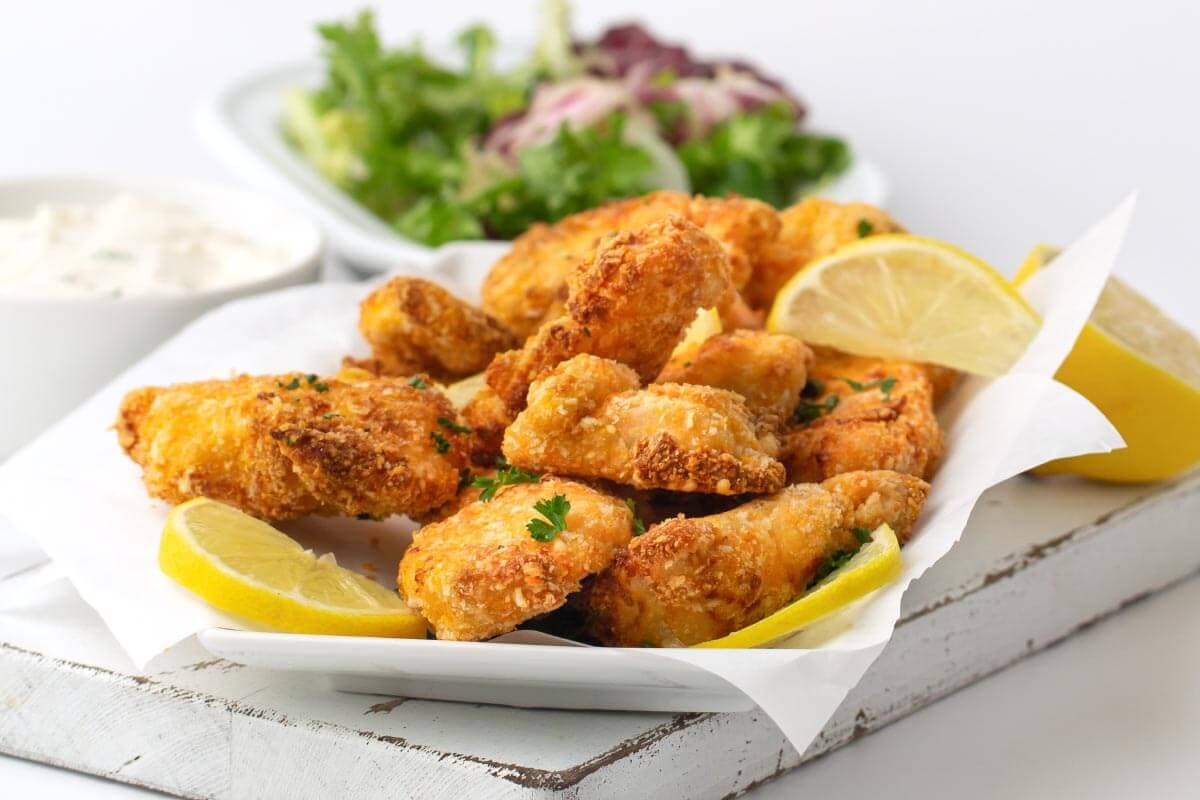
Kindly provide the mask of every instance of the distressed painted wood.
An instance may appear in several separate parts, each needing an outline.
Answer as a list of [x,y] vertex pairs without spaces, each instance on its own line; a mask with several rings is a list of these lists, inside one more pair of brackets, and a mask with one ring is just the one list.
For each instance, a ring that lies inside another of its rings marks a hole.
[[307,676],[255,670],[210,657],[193,642],[170,650],[153,674],[136,676],[98,619],[63,582],[44,589],[36,605],[18,612],[0,612],[0,751],[191,797],[235,798],[352,796],[433,798],[652,797],[671,795],[717,798],[735,795],[1033,653],[1200,569],[1200,474],[1166,487],[1103,488],[1081,482],[1016,479],[989,491],[977,509],[962,543],[910,589],[894,639],[806,753],[798,755],[761,713],[669,715],[532,710],[354,695],[330,691]]

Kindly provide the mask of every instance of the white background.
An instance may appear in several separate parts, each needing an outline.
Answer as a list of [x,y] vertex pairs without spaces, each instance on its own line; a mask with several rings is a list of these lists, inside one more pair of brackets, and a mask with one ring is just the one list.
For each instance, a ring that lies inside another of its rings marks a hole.
[[[1067,242],[1134,188],[1141,191],[1140,207],[1119,272],[1193,330],[1200,328],[1200,3],[1145,0],[1136,3],[966,2],[637,2],[576,2],[576,30],[595,33],[604,23],[636,16],[703,53],[740,53],[789,81],[808,101],[814,126],[845,134],[892,178],[894,214],[911,229],[966,246],[1009,273],[1036,241]],[[1200,795],[1200,779],[1192,768],[1200,742],[1200,585],[1193,581],[763,789],[755,798],[818,797],[1180,797]],[[224,83],[264,66],[311,57],[317,45],[311,22],[352,13],[356,2],[210,0],[201,2],[3,0],[0,11],[0,176],[76,172],[230,178],[195,139],[191,119],[197,103]],[[536,3],[437,2],[379,3],[381,25],[389,39],[420,33],[427,42],[444,41],[467,22],[483,18],[503,35],[529,40]],[[0,781],[5,796],[124,796],[133,790],[0,757]]]

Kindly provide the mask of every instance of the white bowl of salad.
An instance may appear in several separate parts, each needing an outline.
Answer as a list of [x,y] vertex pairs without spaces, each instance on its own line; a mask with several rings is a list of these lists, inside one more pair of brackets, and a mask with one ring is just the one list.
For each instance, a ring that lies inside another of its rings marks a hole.
[[665,189],[709,195],[742,194],[783,207],[810,193],[882,204],[886,192],[881,174],[869,164],[854,157],[843,139],[806,130],[803,102],[782,83],[740,60],[699,60],[684,47],[660,41],[637,24],[617,25],[589,42],[571,37],[564,1],[550,1],[536,46],[505,67],[493,36],[485,26],[470,27],[457,37],[455,51],[438,58],[415,46],[388,47],[380,41],[371,11],[349,20],[317,26],[323,45],[323,63],[280,68],[230,86],[201,110],[201,135],[226,164],[254,183],[305,203],[323,224],[335,250],[353,264],[374,271],[402,268],[485,264],[531,224],[556,220],[610,200]]

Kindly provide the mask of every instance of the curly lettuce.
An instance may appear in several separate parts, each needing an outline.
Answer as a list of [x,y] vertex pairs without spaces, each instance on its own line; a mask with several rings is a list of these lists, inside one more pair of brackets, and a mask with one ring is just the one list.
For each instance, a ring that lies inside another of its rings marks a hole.
[[706,137],[681,143],[678,153],[686,167],[694,190],[707,196],[734,193],[763,200],[778,207],[788,205],[826,179],[843,171],[850,162],[849,147],[839,139],[797,131],[791,110],[772,105],[731,117],[711,130]]
[[[325,81],[315,90],[293,90],[286,99],[282,125],[289,142],[323,175],[408,238],[434,247],[454,240],[515,237],[537,221],[552,221],[610,200],[662,188],[716,194],[735,192],[781,205],[844,168],[850,158],[844,142],[797,131],[803,109],[775,83],[738,67],[697,62],[677,81],[648,73],[648,68],[669,56],[674,64],[691,64],[684,49],[657,44],[647,33],[627,30],[599,48],[571,41],[566,3],[550,1],[542,37],[528,62],[510,70],[496,67],[494,33],[477,24],[455,39],[464,61],[455,69],[428,57],[419,46],[384,47],[371,12],[365,10],[350,21],[318,25],[326,68]],[[570,114],[549,100],[560,95],[575,103]],[[617,72],[597,77],[597,68],[606,64]],[[507,135],[514,147],[497,146]]]

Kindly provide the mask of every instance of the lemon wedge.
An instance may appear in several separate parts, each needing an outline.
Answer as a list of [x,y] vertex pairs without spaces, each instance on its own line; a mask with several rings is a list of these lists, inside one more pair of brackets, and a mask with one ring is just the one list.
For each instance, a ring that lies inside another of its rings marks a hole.
[[723,331],[723,324],[716,308],[702,308],[697,311],[696,316],[686,329],[683,337],[672,352],[669,360],[671,364],[681,363],[692,358],[705,342]]
[[444,393],[456,409],[462,410],[468,403],[486,384],[486,372],[480,372],[445,386]]
[[902,563],[899,543],[892,529],[885,524],[876,529],[870,538],[849,561],[789,605],[762,620],[726,636],[696,645],[702,648],[745,648],[765,646],[796,633],[805,626],[847,605],[893,581],[901,573]]
[[[1165,316],[1158,308],[1117,278],[1109,279],[1089,320],[1056,375],[1056,379],[1081,393],[1109,419],[1126,441],[1126,448],[1103,454],[1092,454],[1053,461],[1034,470],[1038,474],[1068,473],[1110,482],[1133,483],[1160,480],[1177,475],[1200,463],[1200,342],[1193,334]],[[1013,280],[1017,287],[1056,255],[1058,249],[1041,244],[1030,253]]]
[[794,335],[802,340],[858,354],[934,363],[980,375],[994,376],[1005,372],[1023,352],[1041,325],[1038,315],[1000,273],[979,259],[951,245],[927,238],[902,233],[867,237],[810,264],[793,276],[778,294],[768,318],[767,330]]
[[319,557],[269,525],[231,507],[206,498],[197,498],[175,507],[168,516],[159,547],[159,567],[168,576],[219,609],[285,632],[418,638],[425,637],[425,621],[411,611],[396,592],[340,566],[330,553]]

